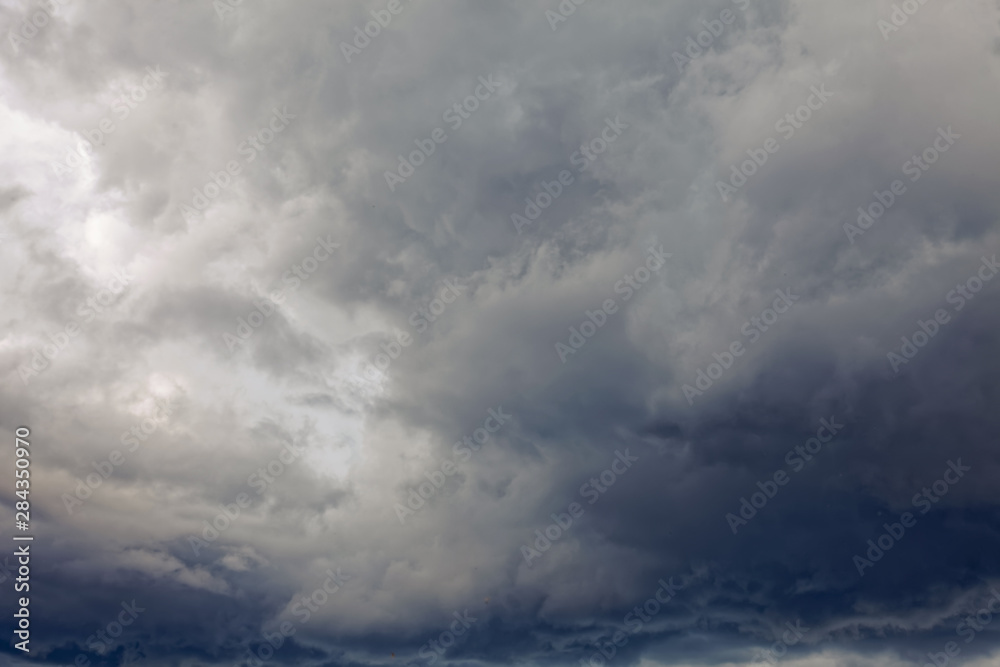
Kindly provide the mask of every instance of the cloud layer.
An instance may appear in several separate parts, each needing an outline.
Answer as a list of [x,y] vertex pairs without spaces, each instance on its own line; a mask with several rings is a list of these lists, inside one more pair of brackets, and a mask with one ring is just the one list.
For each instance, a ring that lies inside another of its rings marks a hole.
[[[58,2],[48,5],[8,0],[0,8],[9,31],[0,51],[0,273],[5,305],[0,343],[0,423],[31,429],[31,655],[5,645],[9,664],[96,665],[237,665],[254,655],[272,665],[512,664],[739,665],[770,659],[793,667],[921,665],[936,659],[988,666],[1000,650],[988,605],[1000,587],[998,506],[998,280],[1000,5],[986,0],[816,3],[795,0],[462,2]],[[4,477],[5,525],[14,526],[15,485]]]

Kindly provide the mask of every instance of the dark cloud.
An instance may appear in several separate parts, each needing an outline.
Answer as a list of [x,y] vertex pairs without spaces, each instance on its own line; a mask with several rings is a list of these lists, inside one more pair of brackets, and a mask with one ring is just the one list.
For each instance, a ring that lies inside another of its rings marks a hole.
[[[995,78],[1000,7],[989,2],[896,3],[918,9],[892,32],[893,3],[775,1],[551,2],[217,3],[9,2],[0,10],[10,31],[1,49],[0,273],[4,294],[0,423],[32,427],[31,655],[5,643],[3,664],[176,665],[234,665],[257,655],[276,665],[579,664],[738,665],[769,657],[795,667],[922,665],[955,641],[965,665],[992,665],[998,650],[993,622],[969,621],[1000,587],[997,476],[998,281],[986,280],[1000,246]],[[120,635],[96,640],[132,600],[145,610]],[[653,604],[663,581],[684,583],[667,602]],[[92,151],[85,144],[104,118],[114,122]],[[136,99],[149,67],[166,75]],[[110,297],[109,280],[121,270],[132,278]],[[490,410],[510,415],[494,430]],[[34,32],[22,21],[48,16]]]

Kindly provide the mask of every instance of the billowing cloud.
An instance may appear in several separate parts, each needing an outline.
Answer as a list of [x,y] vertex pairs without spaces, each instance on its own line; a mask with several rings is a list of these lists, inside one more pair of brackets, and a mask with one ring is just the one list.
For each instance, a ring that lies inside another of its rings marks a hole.
[[[816,3],[794,0],[461,2],[93,2],[9,0],[0,7],[8,31],[0,52],[0,275],[5,297],[0,349],[0,418],[12,446],[3,450],[5,525],[16,527],[15,429],[30,428],[30,591],[30,654],[14,633],[3,652],[10,665],[238,665],[544,664],[868,666],[994,664],[1000,593],[997,446],[999,189],[1000,5],[986,0]],[[3,586],[13,586],[19,563],[7,556]]]

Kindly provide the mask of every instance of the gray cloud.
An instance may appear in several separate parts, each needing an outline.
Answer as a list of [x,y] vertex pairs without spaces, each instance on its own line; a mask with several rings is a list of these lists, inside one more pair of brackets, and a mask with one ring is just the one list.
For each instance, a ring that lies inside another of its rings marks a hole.
[[[749,664],[780,640],[790,622],[810,629],[779,658],[789,666],[924,664],[955,641],[965,665],[991,665],[998,649],[990,623],[967,643],[960,624],[987,604],[1000,574],[988,556],[1000,541],[996,518],[997,284],[979,271],[1000,250],[995,76],[1000,40],[997,3],[929,1],[883,37],[894,3],[777,0],[608,4],[547,1],[218,3],[59,3],[30,39],[21,31],[42,4],[7,2],[0,82],[0,259],[5,308],[0,349],[0,422],[31,428],[31,655],[7,645],[9,664],[93,664],[232,665],[258,654],[277,665],[502,664]],[[917,520],[861,577],[853,560],[906,511]],[[575,501],[585,510],[531,564],[521,553]],[[779,471],[790,478],[734,533],[727,518]],[[786,459],[832,417],[844,428],[799,470]],[[941,308],[950,318],[901,366],[890,359]],[[147,610],[108,643],[89,639],[133,599]],[[859,236],[845,230],[896,181],[906,187]],[[916,500],[958,458],[971,469],[934,502]],[[915,162],[949,126],[958,138],[925,169]],[[654,614],[642,607],[671,576],[685,585]],[[627,448],[639,461],[609,486],[600,475]],[[385,174],[430,145],[406,180],[389,189]],[[498,407],[512,418],[480,445],[474,434]],[[424,489],[423,507],[401,523],[396,507]],[[644,273],[650,247],[669,255],[661,269]],[[136,101],[148,67],[167,74]],[[85,146],[104,118],[115,124],[92,151]],[[771,320],[777,290],[798,298]],[[122,269],[133,279],[110,297],[109,279]],[[268,643],[284,622],[294,629],[272,653]],[[4,484],[9,526],[14,523],[15,486]],[[280,133],[269,124],[276,108],[292,115]],[[454,638],[456,612],[477,618]],[[116,450],[127,453],[106,477],[100,471]],[[488,76],[501,83],[488,97],[475,91]],[[627,127],[611,141],[601,133],[616,119]],[[71,513],[64,495],[92,491]],[[367,23],[369,43],[344,56]],[[328,570],[350,577],[331,594]],[[820,85],[831,94],[800,112]],[[573,177],[553,196],[561,171]],[[511,215],[534,218],[518,231]]]

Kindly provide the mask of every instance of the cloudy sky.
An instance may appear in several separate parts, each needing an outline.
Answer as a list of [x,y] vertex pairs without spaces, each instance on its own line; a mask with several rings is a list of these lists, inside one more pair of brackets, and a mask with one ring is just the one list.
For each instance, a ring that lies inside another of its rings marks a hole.
[[[3,549],[3,665],[382,667],[445,665],[891,667],[928,664],[985,667],[1000,661],[1000,448],[1000,314],[1000,187],[1000,5],[992,0],[628,0],[52,1],[0,0],[0,416],[4,534],[30,535],[30,590],[15,593],[18,541]],[[15,484],[15,433],[30,432],[30,485]],[[29,595],[30,643],[19,646],[12,615]],[[29,487],[30,526],[15,529],[15,504]]]

